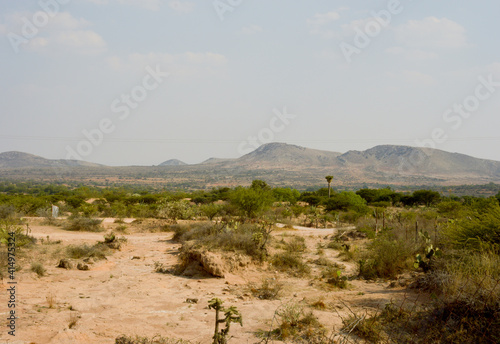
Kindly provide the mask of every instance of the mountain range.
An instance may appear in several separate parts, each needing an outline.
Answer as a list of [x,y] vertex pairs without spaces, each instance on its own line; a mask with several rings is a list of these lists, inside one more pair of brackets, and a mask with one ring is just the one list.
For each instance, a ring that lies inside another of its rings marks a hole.
[[189,165],[177,159],[168,160],[156,166],[135,166],[113,167],[73,160],[52,160],[21,152],[8,152],[0,154],[0,178],[41,177],[74,180],[90,180],[111,183],[117,179],[123,181],[159,184],[180,187],[191,187],[202,188],[218,186],[231,186],[250,183],[252,179],[262,179],[273,185],[304,187],[323,184],[325,175],[334,175],[334,185],[442,185],[475,184],[500,182],[500,162],[475,158],[467,155],[428,148],[390,145],[380,145],[364,151],[350,151],[343,153],[312,149],[283,143],[269,143],[261,146],[252,152],[235,159],[222,159],[212,158],[198,164]]

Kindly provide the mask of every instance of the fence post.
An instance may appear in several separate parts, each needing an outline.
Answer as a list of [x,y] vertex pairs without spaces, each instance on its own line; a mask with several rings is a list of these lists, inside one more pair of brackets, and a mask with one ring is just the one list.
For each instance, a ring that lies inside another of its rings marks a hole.
[[415,241],[418,241],[418,221],[416,221],[415,226],[415,231],[416,229],[415,234]]

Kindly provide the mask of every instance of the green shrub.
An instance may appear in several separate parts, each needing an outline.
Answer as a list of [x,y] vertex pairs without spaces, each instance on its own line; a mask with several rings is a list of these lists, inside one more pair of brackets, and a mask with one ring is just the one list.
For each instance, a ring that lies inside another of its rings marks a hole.
[[165,203],[158,208],[158,216],[161,218],[169,218],[174,221],[181,220],[188,220],[192,218],[195,214],[195,210],[193,206],[187,201],[171,201]]
[[328,284],[330,284],[338,288],[342,289],[346,289],[349,285],[347,277],[348,276],[342,275],[342,271],[336,267],[332,266],[328,266],[328,267],[324,269],[322,273],[322,277],[326,279]]
[[262,261],[267,254],[265,244],[270,233],[265,231],[265,228],[261,225],[233,223],[226,223],[216,225],[210,222],[204,222],[190,225],[175,225],[171,227],[174,231],[174,239],[181,242],[194,241],[198,244],[211,249],[217,249],[230,252],[241,252],[257,260]]
[[458,221],[451,221],[445,229],[445,234],[450,243],[457,247],[476,250],[480,250],[485,244],[491,246],[492,249],[496,250],[500,250],[500,206],[496,205],[491,205],[479,211],[469,212],[467,217]]

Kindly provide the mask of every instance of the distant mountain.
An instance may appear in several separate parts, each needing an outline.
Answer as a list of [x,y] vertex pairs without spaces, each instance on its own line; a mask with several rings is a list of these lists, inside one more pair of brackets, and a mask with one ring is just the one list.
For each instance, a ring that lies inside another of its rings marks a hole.
[[290,166],[312,166],[316,167],[331,166],[336,163],[336,158],[341,155],[341,153],[319,150],[307,148],[299,146],[282,143],[270,143],[261,146],[254,151],[243,156],[236,160],[238,164],[261,165],[266,167],[271,166],[287,167]]
[[14,151],[0,153],[0,168],[31,168],[54,167],[83,166],[81,167],[98,167],[103,165],[83,161],[73,160],[68,160],[62,159],[54,160],[43,158],[42,157],[26,153]]
[[334,175],[333,186],[374,185],[451,185],[500,183],[500,162],[476,158],[462,154],[448,152],[436,149],[389,145],[380,145],[364,151],[350,151],[342,153],[318,150],[282,143],[270,143],[261,146],[254,151],[236,159],[225,159],[211,158],[199,164],[188,165],[179,160],[169,160],[158,166],[132,166],[112,167],[72,160],[51,160],[29,154],[17,152],[0,153],[0,178],[53,178],[94,182],[98,180],[106,183],[117,178],[125,184],[139,180],[143,183],[159,184],[168,183],[169,187],[190,188],[206,188],[247,184],[256,179],[262,179],[273,185],[307,188],[311,186],[325,185],[325,175]]
[[202,162],[201,164],[215,164],[229,162],[237,160],[235,159],[231,159],[225,158],[227,159],[222,158],[218,158],[212,157]]
[[467,155],[456,153],[452,153],[436,149],[389,145],[380,145],[364,151],[350,151],[338,157],[339,167],[355,170],[361,170],[367,172],[380,172],[404,175],[423,175],[447,179],[450,178],[496,178],[500,177],[500,162],[496,161],[475,158]]
[[188,164],[184,162],[177,159],[170,159],[158,165],[159,166],[181,166],[188,165]]

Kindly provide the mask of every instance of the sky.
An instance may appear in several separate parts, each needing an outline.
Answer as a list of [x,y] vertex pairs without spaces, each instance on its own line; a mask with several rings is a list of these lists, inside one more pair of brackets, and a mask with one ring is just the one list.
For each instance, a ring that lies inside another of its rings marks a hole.
[[16,1],[0,1],[0,152],[21,151],[53,159],[76,159],[110,165],[156,165],[173,157],[189,163],[199,163],[211,157],[236,158],[267,142],[283,142],[311,148],[340,152],[368,149],[376,145],[389,144],[428,147],[500,161],[500,115],[500,45],[498,41],[500,2],[491,0],[475,2],[463,0],[387,0],[383,1],[287,0],[62,0]]

